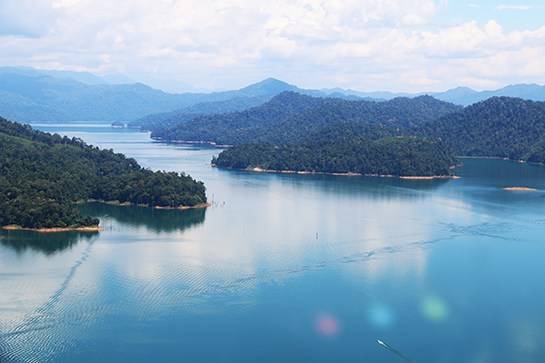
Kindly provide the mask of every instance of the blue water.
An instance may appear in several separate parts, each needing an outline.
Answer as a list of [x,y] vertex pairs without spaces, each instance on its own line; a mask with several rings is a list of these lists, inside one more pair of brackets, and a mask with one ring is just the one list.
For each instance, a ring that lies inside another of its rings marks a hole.
[[[545,361],[545,168],[499,160],[464,159],[464,167],[456,171],[462,179],[445,181],[404,181],[384,178],[279,175],[226,171],[210,167],[210,159],[220,150],[167,145],[151,142],[148,134],[98,125],[90,126],[42,125],[42,129],[78,137],[104,148],[111,148],[135,158],[143,165],[153,169],[184,171],[205,182],[213,206],[205,211],[162,211],[91,204],[81,207],[84,213],[100,217],[103,231],[93,235],[72,233],[49,236],[18,232],[0,234],[0,362],[403,362],[402,357],[376,343],[378,338],[417,363],[501,363]],[[506,192],[503,187],[522,186],[537,188],[538,192]]]

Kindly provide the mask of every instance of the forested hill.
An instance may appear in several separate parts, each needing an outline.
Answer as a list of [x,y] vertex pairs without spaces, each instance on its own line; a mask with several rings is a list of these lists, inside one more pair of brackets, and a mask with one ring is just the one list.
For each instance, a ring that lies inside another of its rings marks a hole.
[[231,145],[260,142],[285,143],[296,142],[305,135],[316,131],[334,122],[344,121],[365,124],[382,124],[404,129],[417,126],[458,110],[462,108],[427,96],[413,98],[397,98],[386,102],[354,101],[331,98],[316,98],[292,92],[283,92],[263,105],[244,111],[219,115],[201,116],[173,127],[160,127],[152,131],[153,137],[169,141],[179,140],[188,141],[204,141]]
[[400,176],[449,176],[455,160],[440,141],[409,136],[388,136],[396,133],[392,129],[375,126],[362,127],[351,124],[338,124],[322,130],[318,133],[296,144],[275,145],[267,143],[238,145],[223,151],[212,163],[219,167],[242,169],[257,169],[283,171],[334,173],[351,173]]
[[477,156],[500,157],[516,160],[525,160],[535,162],[545,162],[545,102],[528,101],[516,98],[500,97],[495,97],[467,107],[463,111],[447,115],[437,121],[424,125],[420,130],[420,134],[430,137],[440,137],[457,155],[470,156]]
[[140,167],[135,160],[109,150],[103,150],[87,145],[82,141],[36,131],[28,127],[0,118],[0,226],[15,225],[27,228],[41,228],[89,226],[98,224],[97,220],[84,217],[80,215],[73,203],[91,199],[143,205],[172,207],[193,206],[206,202],[205,186],[186,175],[176,173],[154,172]]

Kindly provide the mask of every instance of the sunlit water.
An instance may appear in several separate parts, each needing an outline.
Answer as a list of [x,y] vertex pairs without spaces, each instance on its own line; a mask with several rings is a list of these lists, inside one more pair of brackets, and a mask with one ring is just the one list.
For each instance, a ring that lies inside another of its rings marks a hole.
[[[466,160],[459,180],[429,182],[376,178],[276,175],[218,170],[210,167],[210,160],[219,150],[164,145],[152,142],[146,133],[113,129],[99,125],[71,127],[58,125],[39,128],[79,137],[92,144],[122,152],[153,169],[185,171],[206,183],[213,208],[183,212],[107,206],[98,204],[83,206],[83,212],[100,218],[104,230],[97,235],[65,234],[41,236],[31,233],[3,232],[0,236],[0,361],[13,362],[404,362],[400,356],[376,343],[378,338],[418,363],[507,363],[545,362],[545,168],[496,160]],[[501,188],[509,186],[537,187],[537,192],[507,192]]]

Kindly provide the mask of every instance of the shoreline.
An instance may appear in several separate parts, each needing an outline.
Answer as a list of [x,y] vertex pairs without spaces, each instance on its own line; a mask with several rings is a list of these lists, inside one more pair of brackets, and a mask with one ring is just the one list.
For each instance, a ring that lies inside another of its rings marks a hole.
[[9,225],[1,227],[2,230],[9,231],[28,231],[42,233],[46,234],[49,233],[72,232],[97,233],[103,230],[99,225],[95,226],[75,227],[61,227],[39,228],[25,228],[20,226],[14,225]]
[[99,200],[93,199],[88,199],[90,200],[76,202],[78,204],[91,203],[100,203],[113,206],[126,207],[130,207],[149,208],[163,210],[179,210],[198,209],[207,208],[212,206],[212,204],[208,202],[199,204],[192,206],[180,206],[176,207],[162,206],[153,206],[151,207],[146,204],[136,204],[128,202],[110,201]]
[[182,206],[176,207],[160,206],[156,206],[152,207],[155,209],[162,210],[182,210],[199,209],[203,209],[208,208],[212,206],[212,204],[207,202],[208,203],[202,203],[192,206]]
[[439,175],[434,175],[436,176],[399,176],[398,178],[405,180],[416,180],[414,181],[423,180],[432,180],[449,179],[456,180],[461,178],[460,176],[452,175],[443,176]]
[[216,165],[212,164],[212,167],[216,167],[221,168],[232,170],[246,171],[258,173],[290,174],[305,175],[319,175],[342,176],[354,177],[355,176],[371,177],[390,178],[395,178],[403,180],[423,181],[424,180],[435,180],[460,179],[460,176],[452,175],[445,175],[423,176],[398,176],[394,175],[372,174],[366,174],[350,172],[342,173],[308,171],[286,170],[281,170],[265,169],[257,167],[250,167],[242,169],[225,167],[219,167]]
[[189,145],[190,146],[201,146],[203,145],[221,149],[228,148],[232,147],[234,145],[220,144],[215,143],[217,142],[211,141],[201,141],[179,140],[167,140],[160,137],[153,137],[149,137],[154,141],[167,144]]
[[[70,232],[93,233],[98,233],[104,230],[100,225],[92,226],[68,227],[59,227],[37,228],[27,228],[16,225],[7,225],[5,226],[0,226],[0,230],[9,231],[26,231],[44,234],[55,233]],[[127,207],[132,207],[130,206],[151,208],[159,210],[179,210],[202,209],[213,206],[211,203],[201,203],[194,206],[164,207],[158,206],[150,207],[147,205],[141,205],[129,203],[127,202],[123,203],[116,201],[86,200],[88,201],[83,201],[77,202],[77,204],[90,203],[101,203],[114,206]]]

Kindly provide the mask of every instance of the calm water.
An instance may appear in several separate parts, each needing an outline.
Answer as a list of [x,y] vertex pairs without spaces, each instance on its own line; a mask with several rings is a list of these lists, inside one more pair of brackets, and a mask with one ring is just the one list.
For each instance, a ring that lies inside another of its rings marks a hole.
[[[158,211],[97,205],[82,206],[83,212],[100,217],[104,231],[91,236],[75,233],[46,236],[13,232],[0,234],[0,362],[351,362],[403,362],[403,358],[376,343],[379,338],[418,363],[500,363],[545,362],[545,168],[495,160],[466,160],[459,181],[416,182],[377,178],[273,175],[223,171],[209,167],[209,161],[218,150],[170,146],[151,142],[147,134],[95,125],[71,127],[59,125],[41,128],[56,131],[135,157],[142,165],[155,169],[186,171],[206,183],[213,207],[205,211]],[[544,190],[533,193],[503,192],[505,186],[529,186]]]

